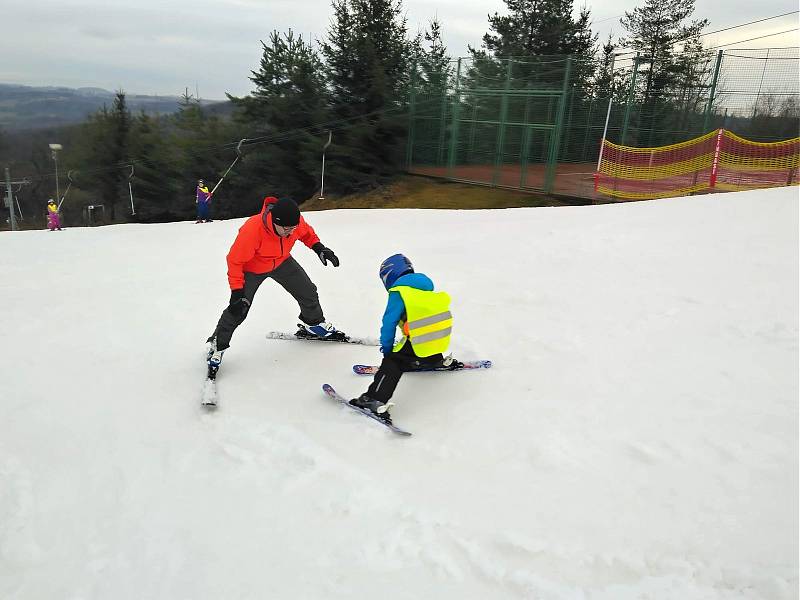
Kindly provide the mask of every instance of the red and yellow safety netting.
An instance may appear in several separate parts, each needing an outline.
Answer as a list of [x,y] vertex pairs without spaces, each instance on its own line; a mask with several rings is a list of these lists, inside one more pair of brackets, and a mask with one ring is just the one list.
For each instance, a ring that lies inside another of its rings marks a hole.
[[707,190],[733,191],[798,184],[800,161],[800,137],[778,142],[764,143],[749,141],[723,129],[719,129],[689,141],[661,147],[641,148],[622,146],[604,140],[595,178],[595,191],[609,196],[625,199],[648,199],[680,196]]

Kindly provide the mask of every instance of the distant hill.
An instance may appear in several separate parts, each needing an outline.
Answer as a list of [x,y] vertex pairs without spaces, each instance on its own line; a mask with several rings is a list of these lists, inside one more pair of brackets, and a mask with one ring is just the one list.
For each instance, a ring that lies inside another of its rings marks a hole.
[[[74,89],[62,87],[34,87],[0,83],[0,128],[9,131],[44,128],[72,124],[84,121],[88,115],[102,108],[104,104],[110,107],[116,93],[101,88],[87,87]],[[144,111],[150,114],[169,114],[178,111],[179,96],[151,96],[125,93],[132,114]],[[227,101],[221,102],[201,101],[202,106],[208,106],[216,115],[229,113]]]

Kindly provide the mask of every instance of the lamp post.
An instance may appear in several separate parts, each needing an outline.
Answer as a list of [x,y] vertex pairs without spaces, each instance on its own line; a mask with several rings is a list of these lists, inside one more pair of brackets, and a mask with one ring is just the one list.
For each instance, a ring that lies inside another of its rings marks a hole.
[[51,150],[51,155],[55,163],[56,185],[56,199],[59,200],[60,199],[59,184],[58,174],[57,153],[63,148],[61,144],[52,143],[48,145]]

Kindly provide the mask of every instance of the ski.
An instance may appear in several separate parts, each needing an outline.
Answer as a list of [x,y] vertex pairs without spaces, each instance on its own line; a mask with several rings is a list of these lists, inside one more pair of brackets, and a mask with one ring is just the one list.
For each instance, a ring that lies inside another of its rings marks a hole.
[[332,342],[356,344],[372,346],[380,346],[380,341],[374,338],[363,338],[348,336],[341,332],[325,338],[321,338],[312,334],[298,332],[294,333],[289,333],[277,331],[271,331],[266,334],[266,339],[289,340],[296,340],[326,342]]
[[403,436],[411,436],[412,434],[394,425],[391,420],[374,414],[369,410],[365,409],[349,404],[349,401],[337,393],[332,386],[328,384],[324,384],[322,387],[323,391],[331,398],[360,413],[371,418],[385,426],[396,434]]
[[209,365],[206,379],[204,383],[201,395],[201,405],[208,410],[213,410],[217,408],[218,398],[216,382],[216,378],[218,367],[213,367]]
[[[483,369],[490,368],[493,363],[489,360],[480,360],[476,361],[468,361],[462,362],[463,366],[455,368],[440,367],[436,368],[426,368],[418,369],[409,372],[446,372],[466,370]],[[379,370],[379,366],[369,365],[362,365],[358,364],[353,366],[354,373],[361,375],[374,375]]]

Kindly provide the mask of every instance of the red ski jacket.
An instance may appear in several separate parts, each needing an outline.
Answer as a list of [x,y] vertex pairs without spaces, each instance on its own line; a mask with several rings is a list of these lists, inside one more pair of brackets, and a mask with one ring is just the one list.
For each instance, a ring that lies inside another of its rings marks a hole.
[[272,217],[269,211],[277,199],[273,197],[265,197],[262,212],[247,219],[241,228],[227,256],[229,286],[232,290],[244,288],[244,271],[260,274],[272,271],[288,258],[295,242],[299,240],[310,248],[316,243],[320,241],[313,228],[300,216],[299,224],[289,237],[283,239],[273,230]]

